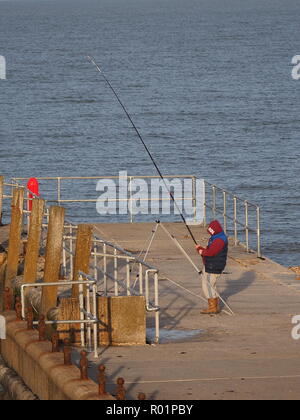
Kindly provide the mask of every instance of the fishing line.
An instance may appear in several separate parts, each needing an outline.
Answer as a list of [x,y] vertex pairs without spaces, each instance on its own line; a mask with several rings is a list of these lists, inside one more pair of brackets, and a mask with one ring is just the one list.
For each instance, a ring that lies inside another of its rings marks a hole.
[[164,184],[166,189],[172,200],[176,208],[180,215],[182,220],[188,231],[194,243],[197,245],[197,242],[190,228],[187,223],[185,218],[176,201],[172,193],[168,187],[165,180],[163,175],[153,157],[151,153],[143,139],[140,133],[123,103],[122,102],[114,88],[92,56],[85,57],[93,64],[94,64],[96,68],[110,88],[126,115],[143,145],[146,151],[157,171]]

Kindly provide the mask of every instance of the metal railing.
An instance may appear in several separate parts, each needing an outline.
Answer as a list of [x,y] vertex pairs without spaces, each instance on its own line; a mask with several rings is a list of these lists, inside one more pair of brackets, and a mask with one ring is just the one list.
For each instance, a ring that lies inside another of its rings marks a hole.
[[[97,315],[96,288],[96,281],[85,273],[79,271],[79,280],[75,281],[65,281],[41,283],[27,283],[21,285],[22,318],[26,319],[25,309],[26,305],[25,302],[26,298],[25,293],[25,288],[34,288],[41,287],[41,288],[57,286],[67,286],[75,284],[79,286],[79,298],[80,320],[48,320],[44,322],[47,324],[53,325],[66,324],[80,324],[81,342],[82,347],[86,347],[85,332],[85,324],[87,324],[87,345],[90,349],[92,345],[91,324],[93,324],[93,332],[94,346],[93,346],[95,357],[98,357],[98,353],[97,349],[98,345],[98,330],[97,325],[99,322]],[[92,310],[91,312],[90,298],[92,294]],[[86,299],[84,299],[84,285],[86,290]],[[38,325],[38,321],[36,321],[32,324]],[[84,304],[86,300],[86,309]]]
[[[247,200],[242,199],[236,195],[207,181],[204,181],[204,199],[200,200],[199,193],[196,187],[197,177],[190,175],[166,175],[167,180],[176,178],[183,179],[190,179],[192,183],[191,196],[177,197],[180,199],[191,201],[194,211],[194,223],[202,223],[206,226],[211,218],[221,217],[225,232],[233,236],[235,245],[239,244],[244,245],[247,252],[254,250],[259,258],[262,258],[261,244],[260,207]],[[118,176],[100,177],[38,177],[39,182],[45,182],[41,187],[43,194],[49,203],[65,204],[96,203],[100,198],[88,197],[91,193],[91,189],[87,189],[79,192],[79,197],[71,198],[65,196],[70,188],[69,182],[73,184],[72,192],[75,188],[77,192],[79,185],[83,186],[82,182],[94,182],[100,180],[116,180],[121,178]],[[15,186],[24,184],[28,178],[12,178],[12,183],[4,184],[12,190]],[[127,176],[128,185],[131,185],[131,181],[138,178],[149,180],[158,179],[158,176]],[[148,200],[150,204],[156,201],[170,200],[170,197],[149,197],[144,200]],[[130,211],[130,207],[134,199],[129,194],[129,212],[130,222],[134,221],[133,215]],[[196,208],[199,202],[203,205],[202,213],[203,217],[198,217]],[[116,203],[123,200],[116,198]],[[6,194],[4,198],[12,196],[10,195]],[[105,220],[101,218],[101,223]],[[119,221],[119,217],[115,220]]]
[[[110,198],[108,202],[119,204],[126,201],[128,202],[128,209],[127,216],[129,221],[133,223],[136,217],[132,209],[133,203],[137,200],[134,196],[134,192],[132,188],[132,184],[134,180],[141,179],[149,183],[153,180],[160,180],[159,176],[152,175],[148,176],[134,176],[130,175],[126,176],[101,176],[81,177],[77,176],[73,177],[36,177],[39,182],[45,198],[49,202],[61,205],[82,204],[88,205],[89,204],[104,203],[108,200],[95,197],[95,182],[103,180],[122,180],[127,182],[128,188],[128,198]],[[167,181],[177,179],[191,181],[191,191],[187,194],[175,195],[176,202],[184,203],[190,207],[193,214],[188,216],[193,219],[193,223],[197,223],[197,194],[196,185],[197,177],[192,175],[167,175],[164,177]],[[163,191],[160,196],[152,197],[140,197],[138,200],[141,202],[147,202],[148,206],[152,206],[155,202],[160,210],[164,202],[171,202],[170,197],[163,184],[161,184]],[[19,185],[22,185],[29,180],[23,177],[13,177],[12,182]],[[76,184],[76,191],[81,190],[78,197],[72,197],[69,191],[74,191],[74,184]]]
[[[248,253],[254,250],[259,258],[262,258],[261,247],[260,211],[259,206],[241,198],[215,185],[205,181],[204,221],[204,225],[207,225],[209,215],[214,219],[221,216],[223,220],[223,227],[225,232],[233,235],[235,246],[239,244],[244,245]],[[251,241],[250,234],[254,235],[254,240]]]
[[[146,304],[146,311],[149,313],[155,313],[155,328],[156,330],[155,343],[159,343],[159,318],[160,314],[158,280],[159,271],[155,268],[118,246],[96,235],[93,234],[90,270],[90,275],[96,281],[97,287],[97,294],[101,296],[145,296]],[[75,247],[77,227],[74,223],[67,221],[64,226],[62,263],[62,271],[64,276],[70,280],[74,279],[74,269]],[[150,282],[151,273],[153,278],[153,287],[151,287]],[[149,297],[152,292],[153,298],[151,301]]]

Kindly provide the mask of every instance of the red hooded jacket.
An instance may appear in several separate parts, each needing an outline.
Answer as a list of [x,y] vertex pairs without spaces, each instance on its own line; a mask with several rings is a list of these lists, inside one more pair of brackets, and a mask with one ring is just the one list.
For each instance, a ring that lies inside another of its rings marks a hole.
[[[212,257],[216,255],[220,252],[221,252],[225,245],[225,243],[222,239],[218,238],[214,240],[212,244],[202,251],[202,256],[205,257],[205,256]],[[222,232],[223,232],[223,228],[217,220],[213,220],[210,224],[207,230],[208,232],[211,236],[216,235]]]

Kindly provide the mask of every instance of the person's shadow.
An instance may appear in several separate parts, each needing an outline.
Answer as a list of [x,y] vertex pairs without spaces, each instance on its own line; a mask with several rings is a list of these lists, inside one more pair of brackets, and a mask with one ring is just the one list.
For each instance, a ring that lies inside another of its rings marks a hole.
[[[233,296],[239,293],[248,288],[252,285],[255,280],[255,275],[254,271],[247,271],[247,272],[237,279],[233,280],[227,280],[226,278],[226,287],[221,293],[222,298],[226,301],[232,296]],[[220,303],[220,306],[222,307],[226,306],[222,303]]]

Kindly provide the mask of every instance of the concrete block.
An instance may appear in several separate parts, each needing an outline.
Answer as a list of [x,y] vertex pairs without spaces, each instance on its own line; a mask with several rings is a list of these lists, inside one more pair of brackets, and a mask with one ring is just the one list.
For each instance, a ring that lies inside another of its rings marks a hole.
[[130,345],[146,345],[146,319],[145,298],[142,296],[121,296],[117,297],[98,297],[98,317],[100,321],[99,330],[99,344],[104,346],[111,345],[115,346]]

